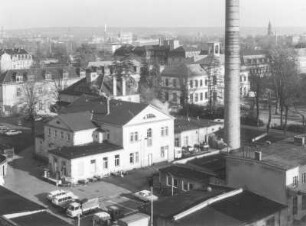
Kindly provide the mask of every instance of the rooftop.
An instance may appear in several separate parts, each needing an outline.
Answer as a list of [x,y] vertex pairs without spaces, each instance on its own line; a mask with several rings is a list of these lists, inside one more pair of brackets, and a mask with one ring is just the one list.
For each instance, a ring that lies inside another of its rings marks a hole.
[[21,48],[13,48],[9,49],[1,49],[0,51],[0,55],[4,54],[5,53],[10,54],[8,55],[23,54],[29,54],[25,49]]
[[174,122],[175,129],[175,133],[179,133],[185,131],[194,130],[196,129],[208,127],[216,125],[220,125],[223,123],[214,122],[210,120],[203,119],[199,119],[191,118],[179,117],[181,118],[176,118]]
[[123,149],[122,147],[109,143],[103,142],[105,143],[92,143],[87,145],[77,146],[67,147],[63,147],[58,149],[50,150],[49,152],[57,156],[62,157],[69,160],[83,157],[93,155],[116,151]]
[[57,217],[47,212],[40,212],[34,214],[23,216],[11,219],[13,222],[18,224],[18,226],[42,226],[40,225],[49,226],[67,226],[71,225]]
[[127,123],[143,110],[150,105],[147,104],[130,102],[117,100],[110,100],[110,112],[111,113],[107,114],[107,106],[105,97],[98,97],[83,95],[82,96],[62,110],[62,113],[69,113],[87,111],[93,111],[94,113],[93,117],[93,121],[99,125],[105,123],[120,125],[124,125]]
[[54,123],[59,124],[60,122],[61,121],[73,131],[77,131],[91,129],[98,127],[91,122],[92,113],[88,112],[81,112],[66,114],[61,114],[56,118],[48,123],[49,125]]
[[32,211],[45,210],[45,207],[44,207],[29,200],[23,197],[18,194],[11,191],[4,187],[0,186],[0,216],[3,215],[11,214],[15,213],[28,212]]
[[192,181],[203,182],[209,182],[209,178],[212,176],[209,174],[192,169],[187,167],[183,165],[182,166],[177,164],[178,165],[171,165],[171,166],[160,169],[160,172],[167,174],[169,173],[175,177],[184,178]]
[[[273,166],[286,170],[302,165],[306,165],[306,148],[302,146],[299,146],[293,143],[293,138],[286,138],[288,139],[281,140],[270,145],[267,145],[263,146],[259,149],[262,153],[262,158],[261,162]],[[231,156],[235,156],[243,158],[244,155],[243,150],[237,152],[233,152]],[[251,157],[255,157],[253,156],[251,155]]]
[[207,76],[207,74],[205,70],[199,65],[201,64],[177,64],[173,65],[170,65],[166,66],[164,70],[162,71],[161,76],[172,77],[183,77],[187,76],[188,77],[203,76]]

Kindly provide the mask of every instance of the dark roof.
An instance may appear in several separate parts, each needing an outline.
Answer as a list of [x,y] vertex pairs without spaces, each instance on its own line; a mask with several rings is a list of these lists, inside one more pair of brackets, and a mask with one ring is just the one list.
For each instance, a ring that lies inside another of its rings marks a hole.
[[107,114],[107,109],[106,98],[102,97],[98,97],[83,95],[82,96],[62,110],[62,113],[67,113],[87,111],[93,111],[94,115],[93,116],[93,121],[99,125],[105,123],[120,125],[124,125],[127,123],[144,109],[149,106],[148,104],[140,103],[129,102],[117,100],[110,100],[110,112],[111,113]]
[[[60,114],[57,118],[61,120],[73,131],[77,131],[95,128],[98,127],[91,122],[92,113],[88,112],[81,112],[66,114]],[[55,117],[55,119],[50,122],[52,122],[57,119]]]
[[267,217],[281,210],[286,208],[286,206],[273,201],[253,193],[249,191],[244,191],[241,193],[236,195],[222,200],[211,205],[211,207],[220,212],[224,214],[232,217],[241,221],[248,223],[252,223]]
[[170,77],[175,77],[182,78],[189,77],[202,76],[206,76],[207,74],[207,72],[202,68],[200,64],[173,64],[175,65],[170,65],[166,66],[164,70],[162,71],[161,76]]
[[0,216],[9,214],[25,212],[32,211],[45,210],[46,208],[21,196],[20,195],[13,192],[4,187],[0,186]]
[[1,49],[0,51],[0,55],[4,54],[5,53],[10,54],[8,55],[23,54],[29,54],[25,49],[21,48],[15,48],[11,49]]
[[6,157],[5,156],[0,154],[0,164],[7,162],[6,161]]
[[185,131],[208,127],[220,124],[221,123],[214,122],[210,120],[202,119],[188,118],[184,118],[180,117],[182,118],[176,118],[174,122],[175,132],[175,133],[179,133]]
[[50,213],[43,211],[45,212],[41,212],[29,215],[19,217],[11,219],[11,221],[18,224],[18,226],[42,226],[40,225],[49,226],[71,226],[71,224],[69,224],[66,222],[55,216]]
[[181,46],[177,47],[177,48],[170,51],[169,52],[169,56],[172,57],[172,56],[179,57],[185,57],[185,54],[186,52],[183,46]]
[[77,73],[76,68],[70,67],[65,68],[55,67],[46,67],[42,68],[33,68],[27,69],[9,70],[2,73],[1,72],[0,79],[0,83],[9,83],[14,82],[14,76],[19,75],[23,76],[24,77],[24,81],[28,81],[27,80],[29,76],[33,76],[34,80],[37,81],[41,81],[45,80],[45,75],[48,73],[52,75],[52,79],[56,80],[58,79],[62,79],[63,73],[63,72],[67,72],[68,73],[68,77],[69,79],[74,78],[78,78],[79,74]]
[[175,165],[174,165],[160,169],[160,173],[161,172],[165,174],[170,174],[177,178],[182,178],[187,179],[191,181],[204,182],[209,182],[209,179],[212,175],[189,168],[185,166]]
[[230,191],[235,189],[213,186],[212,191],[208,192],[209,191],[199,190],[192,190],[188,192],[181,193],[174,196],[168,197],[164,199],[154,202],[154,215],[155,215],[166,218],[171,218],[175,215],[180,213],[188,209],[209,199],[216,196]]
[[105,153],[119,150],[123,149],[122,147],[109,143],[104,142],[106,143],[93,143],[86,145],[78,146],[66,147],[58,148],[60,149],[50,150],[49,152],[55,155],[62,157],[66,159],[74,159],[78,158],[92,155]]

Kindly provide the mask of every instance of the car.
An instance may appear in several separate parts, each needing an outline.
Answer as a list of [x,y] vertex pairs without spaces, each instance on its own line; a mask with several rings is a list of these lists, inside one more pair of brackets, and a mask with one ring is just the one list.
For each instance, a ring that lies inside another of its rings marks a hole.
[[22,133],[22,131],[18,130],[8,130],[3,133],[8,136],[18,135]]
[[150,193],[152,192],[148,190],[144,190],[134,193],[134,196],[144,201],[152,201],[150,200],[154,201],[158,200],[158,197]]

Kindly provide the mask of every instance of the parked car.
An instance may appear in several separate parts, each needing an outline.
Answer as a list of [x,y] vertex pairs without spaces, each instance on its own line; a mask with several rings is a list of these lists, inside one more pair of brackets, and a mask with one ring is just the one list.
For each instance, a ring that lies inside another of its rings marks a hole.
[[18,130],[8,130],[3,133],[8,136],[18,135],[22,133],[22,131]]
[[106,226],[111,225],[111,217],[109,213],[105,212],[99,212],[94,214],[92,219],[93,223],[93,226]]
[[78,216],[79,214],[80,216],[82,215],[98,209],[100,208],[99,201],[99,199],[98,198],[95,198],[87,200],[88,199],[86,199],[80,202],[73,202],[69,203],[69,204],[66,211],[66,215],[73,218]]
[[65,193],[67,194],[60,195],[52,198],[52,201],[51,201],[54,206],[58,207],[62,210],[65,211],[71,202],[74,202],[78,200],[78,197],[74,195],[71,193]]
[[158,197],[150,193],[152,192],[147,190],[144,190],[134,193],[134,196],[144,201],[149,201],[153,200],[154,201],[158,200]]

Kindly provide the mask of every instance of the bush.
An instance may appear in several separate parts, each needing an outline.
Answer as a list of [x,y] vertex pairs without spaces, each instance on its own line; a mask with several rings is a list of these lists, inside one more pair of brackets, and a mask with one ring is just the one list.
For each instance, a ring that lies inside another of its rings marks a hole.
[[259,119],[258,125],[257,124],[257,122],[256,117],[250,116],[244,116],[242,117],[241,118],[241,124],[244,125],[255,126],[263,126],[264,124],[264,122],[263,121]]
[[[286,131],[297,133],[306,133],[306,129],[305,126],[297,124],[289,124],[287,127]],[[281,130],[285,129],[283,128],[282,127],[278,125],[279,126],[274,126],[273,129]]]

